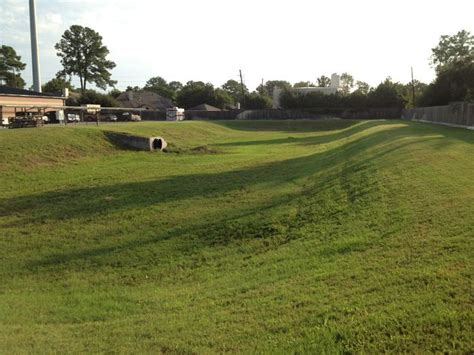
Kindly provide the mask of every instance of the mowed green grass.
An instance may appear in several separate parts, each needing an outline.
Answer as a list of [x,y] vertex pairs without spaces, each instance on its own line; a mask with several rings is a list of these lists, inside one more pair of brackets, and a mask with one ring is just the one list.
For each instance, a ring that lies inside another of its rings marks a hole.
[[[473,337],[474,135],[472,131],[401,121],[235,121],[227,122],[145,122],[96,126],[60,127],[0,131],[0,353],[33,352],[160,352],[183,353],[248,352],[280,353],[437,352],[469,353],[474,350]],[[129,151],[117,148],[105,139],[101,128],[147,135],[161,135],[171,144],[171,153]]]

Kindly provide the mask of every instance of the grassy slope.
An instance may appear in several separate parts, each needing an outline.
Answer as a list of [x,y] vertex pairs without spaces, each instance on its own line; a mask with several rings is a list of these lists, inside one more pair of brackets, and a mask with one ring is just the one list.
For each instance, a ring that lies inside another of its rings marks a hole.
[[122,151],[112,147],[95,127],[49,128],[0,132],[0,228],[0,351],[163,351],[196,352],[300,350],[305,352],[364,351],[471,351],[473,347],[472,287],[474,218],[474,132],[406,122],[360,122],[264,121],[208,123],[204,122],[116,124],[103,127],[143,134],[159,134],[180,149],[208,144],[219,154],[168,154]]

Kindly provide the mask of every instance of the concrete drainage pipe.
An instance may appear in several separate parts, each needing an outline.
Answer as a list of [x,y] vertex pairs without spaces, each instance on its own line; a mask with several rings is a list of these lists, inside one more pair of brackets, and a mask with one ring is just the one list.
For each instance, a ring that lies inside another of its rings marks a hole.
[[161,137],[155,137],[153,138],[152,139],[152,144],[153,150],[159,150],[161,151],[167,147],[167,142]]

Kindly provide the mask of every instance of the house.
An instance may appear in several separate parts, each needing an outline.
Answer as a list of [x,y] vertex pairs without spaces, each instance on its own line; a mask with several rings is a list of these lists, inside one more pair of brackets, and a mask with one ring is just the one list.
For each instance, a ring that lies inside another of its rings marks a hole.
[[117,100],[122,107],[131,108],[140,108],[150,110],[158,110],[163,111],[167,109],[175,106],[172,101],[153,92],[147,91],[126,91],[118,96]]
[[28,112],[45,114],[46,112],[57,111],[65,106],[66,97],[55,94],[49,94],[0,85],[0,118],[2,122],[11,117],[15,117],[20,113],[24,113]]
[[188,111],[207,111],[209,112],[222,111],[222,110],[216,107],[204,103],[188,109]]
[[[334,73],[331,77],[331,83],[329,87],[306,87],[290,88],[291,92],[296,93],[301,95],[305,95],[309,93],[318,92],[326,95],[335,94],[340,88],[340,76]],[[280,103],[280,97],[284,89],[278,87],[274,87],[273,92],[273,99],[272,108],[281,108]]]

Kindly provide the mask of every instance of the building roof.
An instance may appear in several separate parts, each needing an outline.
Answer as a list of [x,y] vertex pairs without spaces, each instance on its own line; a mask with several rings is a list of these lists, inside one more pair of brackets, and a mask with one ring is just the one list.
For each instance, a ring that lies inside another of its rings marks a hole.
[[41,93],[39,92],[22,89],[6,86],[1,86],[0,84],[0,96],[1,94],[10,95],[27,96],[52,97],[58,97],[58,95],[45,93]]
[[188,110],[201,111],[222,111],[222,110],[216,107],[209,105],[205,103],[194,107],[188,109]]
[[117,97],[117,101],[119,102],[122,107],[139,108],[143,108],[159,110],[166,110],[167,108],[171,108],[175,106],[172,101],[153,92],[147,91],[128,91],[124,92]]

